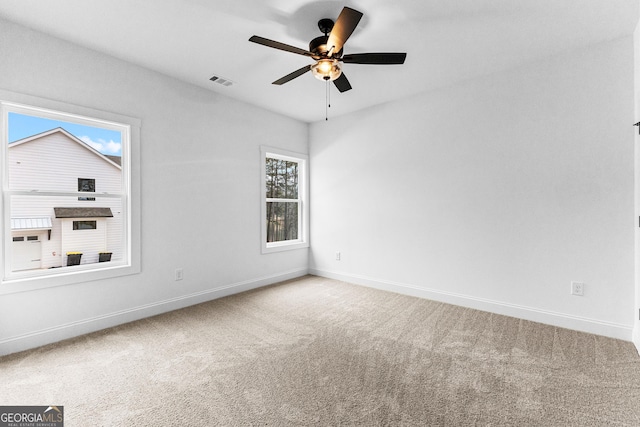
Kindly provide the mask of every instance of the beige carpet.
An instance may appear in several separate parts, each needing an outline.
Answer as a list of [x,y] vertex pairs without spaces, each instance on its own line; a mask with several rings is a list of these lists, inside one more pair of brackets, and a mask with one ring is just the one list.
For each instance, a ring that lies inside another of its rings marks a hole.
[[630,343],[314,277],[307,277],[200,305],[0,359],[0,405],[64,405],[66,426],[335,426],[398,426],[640,426],[640,357]]

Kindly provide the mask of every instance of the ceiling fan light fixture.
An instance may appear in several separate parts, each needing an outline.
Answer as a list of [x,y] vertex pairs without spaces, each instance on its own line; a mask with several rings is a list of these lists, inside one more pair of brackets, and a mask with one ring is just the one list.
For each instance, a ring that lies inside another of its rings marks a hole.
[[317,79],[325,81],[332,81],[338,78],[342,73],[340,64],[337,59],[332,59],[328,58],[318,60],[311,68],[312,73]]

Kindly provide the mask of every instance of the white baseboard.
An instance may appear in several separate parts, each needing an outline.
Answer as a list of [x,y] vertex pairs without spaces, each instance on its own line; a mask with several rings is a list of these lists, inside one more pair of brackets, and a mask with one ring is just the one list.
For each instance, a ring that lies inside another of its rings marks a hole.
[[287,280],[293,279],[308,274],[308,269],[298,269],[260,278],[253,279],[161,301],[116,312],[90,318],[0,340],[0,356],[30,349],[119,325],[216,299]]
[[[309,268],[309,274],[343,281],[374,288],[451,304],[494,313],[555,326],[623,340],[632,341],[634,328],[630,325],[626,325],[586,318],[545,310],[481,298],[438,290],[419,287],[407,284],[387,281],[356,275],[319,269]],[[636,341],[640,342],[640,336]],[[637,342],[636,346],[640,349]]]
[[632,341],[634,344],[640,356],[640,322],[636,322],[635,327],[634,325],[633,332]]

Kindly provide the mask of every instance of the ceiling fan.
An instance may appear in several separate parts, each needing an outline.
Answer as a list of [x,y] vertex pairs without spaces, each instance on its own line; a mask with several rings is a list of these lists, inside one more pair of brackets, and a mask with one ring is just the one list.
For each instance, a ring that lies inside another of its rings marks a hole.
[[269,47],[309,57],[313,59],[315,63],[303,67],[273,82],[276,85],[282,85],[310,71],[320,80],[333,81],[340,93],[352,89],[350,82],[342,71],[341,63],[384,65],[403,64],[407,53],[367,53],[347,54],[343,56],[343,49],[344,45],[355,29],[364,14],[349,7],[344,7],[336,21],[327,18],[321,19],[318,23],[318,27],[324,35],[313,39],[309,44],[309,51],[255,35],[251,37],[249,41]]

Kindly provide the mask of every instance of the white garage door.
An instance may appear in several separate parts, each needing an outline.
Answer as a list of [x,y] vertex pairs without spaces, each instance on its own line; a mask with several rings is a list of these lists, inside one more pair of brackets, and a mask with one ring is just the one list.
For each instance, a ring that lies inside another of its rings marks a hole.
[[38,239],[38,236],[26,236],[22,237],[14,237],[13,240],[12,263],[13,271],[27,270],[32,269],[37,269],[41,267],[41,243]]

